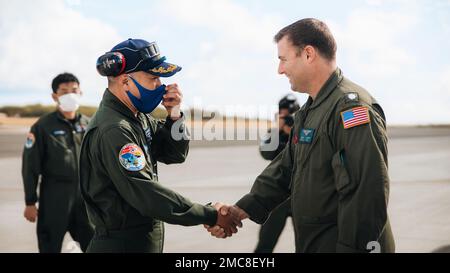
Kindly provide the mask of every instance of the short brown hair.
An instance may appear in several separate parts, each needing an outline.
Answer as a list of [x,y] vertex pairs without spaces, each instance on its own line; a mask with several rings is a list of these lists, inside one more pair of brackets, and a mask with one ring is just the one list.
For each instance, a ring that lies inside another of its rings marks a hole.
[[295,22],[283,28],[275,35],[274,40],[278,43],[286,35],[293,44],[293,45],[301,49],[308,45],[315,47],[323,57],[330,61],[335,60],[337,47],[336,42],[330,30],[326,24],[318,19],[310,18],[306,18]]

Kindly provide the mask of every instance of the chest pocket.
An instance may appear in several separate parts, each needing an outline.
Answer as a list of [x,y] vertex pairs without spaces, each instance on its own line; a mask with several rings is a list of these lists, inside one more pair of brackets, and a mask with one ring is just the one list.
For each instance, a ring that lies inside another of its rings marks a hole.
[[71,134],[69,131],[56,129],[49,132],[48,135],[46,159],[44,164],[45,172],[47,177],[57,177],[59,181],[66,181],[65,178],[67,178],[67,181],[72,181],[76,176],[77,165],[75,152],[73,148],[73,142],[71,138]]
[[332,165],[336,187],[336,189],[339,194],[339,198],[341,199],[352,190],[352,187],[350,186],[351,182],[349,175],[346,168],[346,157],[345,152],[346,151],[342,150],[336,153],[335,153],[332,159]]
[[59,148],[64,150],[72,148],[73,144],[70,139],[70,133],[65,130],[54,130],[50,132],[50,141],[51,139],[52,148],[57,149]]
[[[304,124],[301,124],[303,128],[298,129],[298,142],[296,151],[297,157],[297,164],[302,168],[306,166],[307,162],[309,162],[311,157],[313,153],[318,156],[314,158],[322,158],[325,156],[322,154],[328,151],[321,151],[329,146],[328,135],[326,131],[326,120],[328,120],[329,113],[325,113],[315,117],[311,120],[306,120]],[[310,130],[314,130],[309,134],[313,133],[312,139],[309,139],[305,134]],[[310,113],[310,115],[314,115],[314,113]],[[304,141],[301,141],[302,137]]]

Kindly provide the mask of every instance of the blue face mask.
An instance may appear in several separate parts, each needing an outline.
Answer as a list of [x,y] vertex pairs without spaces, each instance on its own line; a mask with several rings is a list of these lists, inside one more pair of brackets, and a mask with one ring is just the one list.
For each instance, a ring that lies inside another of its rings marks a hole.
[[131,79],[137,87],[141,96],[140,99],[135,96],[129,91],[127,91],[127,94],[133,104],[139,112],[146,113],[150,113],[162,102],[163,96],[166,92],[166,85],[162,85],[155,89],[151,90],[152,89],[147,89],[141,85],[134,79],[130,77]]

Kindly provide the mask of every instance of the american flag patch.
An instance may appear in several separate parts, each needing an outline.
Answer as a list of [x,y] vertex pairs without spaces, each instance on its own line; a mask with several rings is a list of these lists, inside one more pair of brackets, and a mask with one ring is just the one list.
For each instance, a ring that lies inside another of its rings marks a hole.
[[356,107],[346,111],[341,112],[341,115],[343,123],[344,129],[348,129],[356,126],[368,123],[370,123],[370,120],[367,107],[361,107]]

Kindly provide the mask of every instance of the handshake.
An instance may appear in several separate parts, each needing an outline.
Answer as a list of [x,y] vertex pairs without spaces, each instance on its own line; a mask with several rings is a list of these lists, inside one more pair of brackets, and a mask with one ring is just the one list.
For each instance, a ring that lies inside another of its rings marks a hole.
[[222,203],[216,203],[212,206],[214,206],[218,213],[216,225],[212,227],[205,225],[204,226],[208,231],[211,235],[217,238],[222,238],[231,237],[233,233],[237,233],[237,227],[242,227],[242,220],[249,217],[247,213],[239,207],[235,206],[226,205]]

